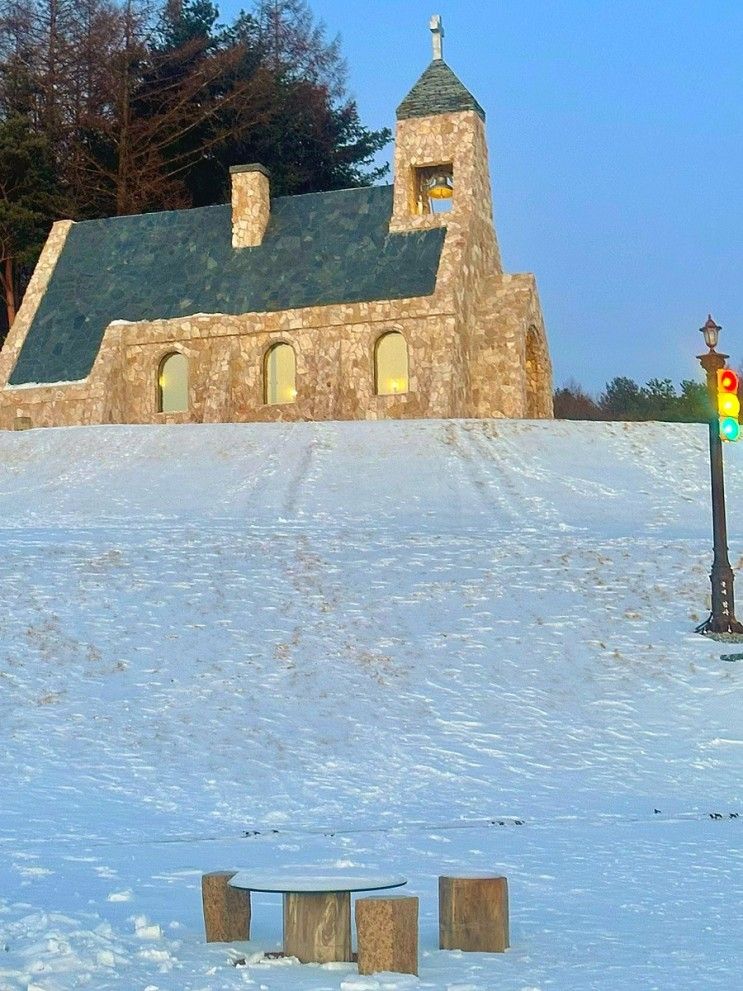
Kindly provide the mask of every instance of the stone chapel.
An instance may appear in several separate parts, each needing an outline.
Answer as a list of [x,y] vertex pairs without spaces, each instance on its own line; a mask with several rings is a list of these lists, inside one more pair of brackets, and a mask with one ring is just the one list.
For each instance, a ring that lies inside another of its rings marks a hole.
[[0,356],[0,428],[118,423],[158,423],[473,417],[544,418],[553,416],[551,363],[534,275],[503,273],[494,225],[483,108],[443,60],[441,18],[431,20],[435,58],[397,108],[393,185],[271,198],[270,175],[259,163],[231,169],[231,204],[202,208],[54,225]]

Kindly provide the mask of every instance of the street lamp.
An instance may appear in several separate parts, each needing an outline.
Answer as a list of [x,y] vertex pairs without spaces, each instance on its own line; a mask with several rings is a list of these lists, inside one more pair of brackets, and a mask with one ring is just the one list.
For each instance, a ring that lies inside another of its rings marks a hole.
[[718,342],[720,329],[722,328],[716,324],[710,314],[707,321],[700,330],[704,337],[705,344],[713,351],[716,347]]
[[718,374],[725,366],[728,355],[715,351],[721,328],[710,316],[704,326],[700,329],[709,350],[698,358],[706,374],[707,384],[711,407],[709,427],[712,510],[714,555],[710,576],[712,596],[712,609],[710,617],[697,627],[697,632],[713,634],[743,634],[743,625],[735,618],[734,595],[734,577],[728,556],[722,447],[719,412],[717,402]]

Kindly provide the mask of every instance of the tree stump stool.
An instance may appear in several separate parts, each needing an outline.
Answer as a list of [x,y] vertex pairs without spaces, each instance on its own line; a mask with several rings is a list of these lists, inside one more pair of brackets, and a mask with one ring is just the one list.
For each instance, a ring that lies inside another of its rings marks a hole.
[[251,904],[249,891],[231,887],[228,882],[237,873],[220,871],[202,875],[202,896],[206,938],[206,942],[220,942],[247,941],[250,937]]
[[285,893],[283,903],[284,937],[284,952],[289,956],[295,956],[303,963],[322,963],[351,960],[351,906],[350,893],[346,891],[314,893]]
[[356,900],[355,914],[358,942],[358,974],[366,975],[381,972],[388,972],[418,974],[418,923],[419,901],[418,897],[402,896],[360,898]]
[[509,946],[508,880],[504,877],[441,877],[439,879],[439,945],[441,949],[456,949],[475,952],[504,952]]

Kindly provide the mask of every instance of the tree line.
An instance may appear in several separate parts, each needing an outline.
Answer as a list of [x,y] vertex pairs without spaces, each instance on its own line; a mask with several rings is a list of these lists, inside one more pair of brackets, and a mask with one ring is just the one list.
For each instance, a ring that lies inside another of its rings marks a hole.
[[375,155],[390,141],[390,130],[370,130],[361,123],[356,103],[346,92],[346,67],[337,38],[329,40],[304,0],[257,0],[229,24],[220,23],[218,7],[203,0],[0,0],[0,293],[5,327],[13,322],[26,282],[53,221],[63,217],[76,220],[214,204],[228,199],[230,165],[259,162],[271,170],[273,196],[372,184],[388,170],[374,164]]
[[561,419],[634,421],[655,420],[674,422],[707,422],[711,414],[711,406],[705,383],[692,380],[683,380],[678,391],[671,380],[654,378],[642,386],[630,378],[620,376],[612,379],[598,396],[594,398],[577,383],[572,381],[554,391],[554,416]]

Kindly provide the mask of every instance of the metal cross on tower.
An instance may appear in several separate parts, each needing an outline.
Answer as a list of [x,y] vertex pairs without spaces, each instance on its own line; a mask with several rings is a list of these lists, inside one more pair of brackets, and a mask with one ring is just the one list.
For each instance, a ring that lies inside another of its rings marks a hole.
[[444,31],[442,18],[439,14],[431,16],[429,26],[433,36],[433,56],[434,60],[443,60],[443,47]]

